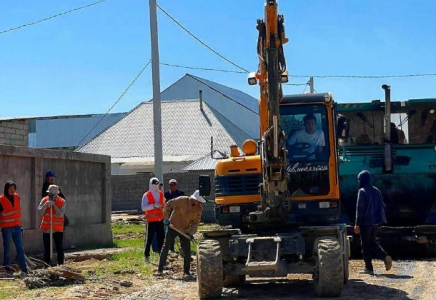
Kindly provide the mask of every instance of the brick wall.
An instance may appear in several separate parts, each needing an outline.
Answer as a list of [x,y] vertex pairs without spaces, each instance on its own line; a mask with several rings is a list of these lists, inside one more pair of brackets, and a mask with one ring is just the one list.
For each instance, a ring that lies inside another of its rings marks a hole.
[[12,120],[10,121],[0,121],[0,144],[7,145],[19,146],[28,147],[28,129],[27,120]]
[[[125,210],[141,210],[141,200],[144,192],[148,190],[149,181],[153,174],[151,173],[142,173],[144,174],[128,175],[111,175],[112,199],[112,211]],[[212,222],[215,220],[213,211],[214,207],[214,179],[213,181],[214,171],[188,171],[190,172],[176,173],[169,173],[164,175],[165,190],[169,189],[168,183],[170,179],[176,179],[179,185],[179,189],[185,192],[185,195],[191,195],[198,187],[198,179],[200,175],[209,175],[211,178],[212,187],[210,196],[205,198],[210,201],[203,205],[203,221]]]
[[436,143],[436,118],[435,113],[431,114],[429,110],[425,109],[426,110],[417,110],[416,113],[409,117],[409,144],[421,144]]

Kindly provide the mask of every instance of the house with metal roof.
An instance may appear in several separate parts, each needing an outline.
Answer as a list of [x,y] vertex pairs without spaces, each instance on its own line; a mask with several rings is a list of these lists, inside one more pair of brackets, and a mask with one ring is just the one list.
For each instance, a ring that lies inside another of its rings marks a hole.
[[[187,74],[161,93],[162,105],[162,129],[164,173],[179,172],[186,166],[210,153],[211,147],[224,153],[229,152],[231,144],[241,146],[246,139],[258,138],[259,132],[258,108],[256,99],[242,92],[202,78]],[[81,152],[110,155],[112,159],[112,175],[126,175],[154,171],[154,136],[153,109],[152,100],[140,104],[124,117],[76,151]]]
[[[250,138],[248,134],[234,124],[205,101],[195,100],[173,100],[171,101],[163,101],[161,106],[164,173],[178,172],[188,165],[211,151],[211,143],[213,139],[213,147],[229,153],[230,146],[235,144],[241,146],[244,141]],[[154,171],[154,141],[153,102],[144,102],[135,108],[126,116],[82,147],[77,150],[79,152],[110,155],[112,160],[112,175],[125,175]]]
[[228,87],[212,81],[189,74],[187,74],[164,90],[161,94],[162,101],[173,101],[189,99],[199,99],[199,90],[201,90],[206,103],[245,132],[248,133],[251,138],[258,139],[260,134],[259,131],[259,114],[258,99],[251,96],[236,89]]

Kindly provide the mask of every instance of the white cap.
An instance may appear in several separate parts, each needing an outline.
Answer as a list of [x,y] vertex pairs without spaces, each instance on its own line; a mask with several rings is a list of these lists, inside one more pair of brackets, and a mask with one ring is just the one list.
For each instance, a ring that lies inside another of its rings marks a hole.
[[59,187],[56,185],[50,185],[47,191],[47,192],[51,194],[58,195],[59,193]]
[[201,203],[206,203],[206,201],[201,195],[200,197],[200,193],[199,190],[196,190],[191,196],[190,198],[194,199],[200,202]]
[[176,179],[171,179],[169,182],[169,184],[176,183],[177,185],[177,183]]

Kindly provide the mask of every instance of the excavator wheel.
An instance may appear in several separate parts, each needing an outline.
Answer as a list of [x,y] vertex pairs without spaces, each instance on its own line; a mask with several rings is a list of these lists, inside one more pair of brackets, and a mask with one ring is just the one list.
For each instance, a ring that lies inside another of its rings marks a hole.
[[318,296],[323,297],[337,297],[341,295],[344,283],[344,273],[343,252],[339,242],[336,238],[332,238],[320,238],[315,241],[315,247],[316,263],[314,277],[315,290]]
[[223,284],[224,287],[238,287],[244,285],[246,280],[246,276],[244,275],[224,275],[224,279]]
[[223,288],[223,265],[221,251],[219,242],[215,240],[204,240],[198,245],[197,256],[197,272],[198,294],[200,299],[213,299],[221,296]]

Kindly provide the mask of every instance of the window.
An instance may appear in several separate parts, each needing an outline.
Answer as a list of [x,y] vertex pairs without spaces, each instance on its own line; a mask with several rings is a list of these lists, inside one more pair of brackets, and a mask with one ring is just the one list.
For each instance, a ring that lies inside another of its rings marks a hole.
[[288,158],[290,162],[326,161],[328,161],[329,156],[327,112],[325,107],[321,105],[305,105],[303,106],[285,106],[281,108],[281,129],[286,133],[286,147],[288,151]]

